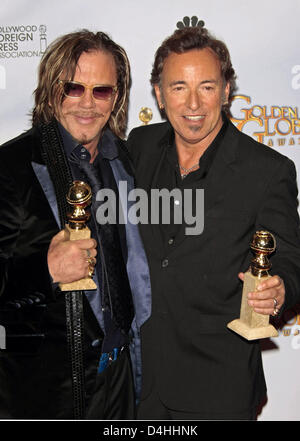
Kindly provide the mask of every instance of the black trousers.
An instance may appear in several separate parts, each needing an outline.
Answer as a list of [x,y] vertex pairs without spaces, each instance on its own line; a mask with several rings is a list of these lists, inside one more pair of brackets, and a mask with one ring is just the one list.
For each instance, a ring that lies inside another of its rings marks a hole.
[[88,403],[85,419],[110,420],[131,420],[136,417],[135,410],[135,399],[133,379],[130,358],[127,348],[119,357],[119,358],[115,361],[101,373],[98,376],[94,392]]
[[[153,311],[151,317],[143,326],[141,334],[142,342],[142,363],[147,363],[148,373],[150,368],[153,378],[152,391],[139,403],[137,411],[137,419],[140,420],[256,420],[256,409],[249,409],[243,412],[229,413],[226,408],[222,414],[207,412],[195,412],[181,411],[176,409],[172,409],[167,406],[160,397],[159,383],[157,380],[160,375],[160,355],[159,346],[156,342],[160,342],[160,334],[162,330],[160,319]],[[199,401],[206,398],[200,396]],[[180,398],[178,398],[179,408],[180,404]],[[173,387],[176,389],[176,383]],[[179,377],[178,382],[181,382]]]
[[169,409],[160,399],[157,390],[153,389],[148,397],[140,402],[137,413],[137,419],[140,420],[204,420],[208,421],[212,420],[216,420],[220,421],[225,420],[249,420],[253,421],[256,420],[256,409],[251,409],[242,413],[226,414],[226,410],[224,408],[224,414],[199,413],[195,412],[187,412]]

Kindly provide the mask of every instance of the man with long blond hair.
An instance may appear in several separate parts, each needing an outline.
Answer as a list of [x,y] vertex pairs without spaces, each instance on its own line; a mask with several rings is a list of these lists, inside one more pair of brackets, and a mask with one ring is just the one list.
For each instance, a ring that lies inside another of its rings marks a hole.
[[[0,150],[0,211],[0,255],[1,259],[0,302],[0,323],[6,330],[6,349],[0,353],[0,417],[8,419],[132,419],[134,415],[134,390],[128,347],[129,341],[128,334],[133,318],[132,295],[139,285],[139,281],[131,269],[134,264],[132,256],[139,256],[140,262],[146,261],[135,225],[100,223],[96,212],[101,204],[96,197],[100,188],[109,188],[119,197],[117,185],[121,180],[132,186],[133,182],[122,139],[126,129],[130,79],[130,67],[125,51],[104,33],[83,30],[62,36],[52,43],[41,60],[31,130],[2,146]],[[66,196],[74,179],[91,184],[93,196],[88,224],[92,237],[73,241],[65,240],[63,229],[67,221],[68,206]],[[58,286],[92,276],[98,289],[62,293]],[[125,237],[133,237],[132,243],[127,247]]]

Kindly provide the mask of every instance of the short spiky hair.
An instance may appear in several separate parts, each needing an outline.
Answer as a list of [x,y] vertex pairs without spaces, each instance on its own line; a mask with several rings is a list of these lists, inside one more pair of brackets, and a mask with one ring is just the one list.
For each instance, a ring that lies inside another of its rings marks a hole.
[[73,79],[78,61],[83,52],[96,51],[103,51],[111,54],[115,60],[117,75],[118,97],[113,111],[108,122],[110,128],[117,136],[124,137],[126,132],[128,110],[129,92],[131,82],[130,73],[130,65],[125,50],[113,41],[112,41],[108,35],[102,32],[94,33],[84,29],[82,30],[64,35],[55,40],[48,48],[41,61],[39,69],[38,80],[38,85],[35,91],[35,106],[32,113],[32,120],[34,125],[42,122],[46,123],[50,121],[56,113],[64,98],[62,91],[58,84],[62,72],[66,72],[67,76],[71,79]]
[[221,41],[214,38],[204,27],[188,27],[182,29],[176,30],[173,34],[163,41],[162,45],[156,51],[154,63],[151,75],[151,85],[161,84],[161,76],[166,58],[172,53],[181,54],[191,50],[199,50],[209,48],[215,53],[219,60],[221,65],[221,74],[225,83],[230,83],[229,103],[223,104],[223,110],[229,114],[230,102],[232,95],[236,88],[235,81],[236,77],[235,72],[232,66],[229,52],[225,44]]

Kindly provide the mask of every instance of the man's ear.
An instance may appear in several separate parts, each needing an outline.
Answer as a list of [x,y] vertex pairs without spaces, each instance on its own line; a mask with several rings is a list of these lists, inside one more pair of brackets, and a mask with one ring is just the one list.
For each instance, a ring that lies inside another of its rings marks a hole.
[[227,82],[224,89],[223,98],[223,104],[227,104],[228,102],[228,100],[230,92],[230,84],[231,83]]
[[155,83],[154,88],[155,93],[159,108],[162,110],[164,108],[163,99],[160,87],[157,83],[156,85]]

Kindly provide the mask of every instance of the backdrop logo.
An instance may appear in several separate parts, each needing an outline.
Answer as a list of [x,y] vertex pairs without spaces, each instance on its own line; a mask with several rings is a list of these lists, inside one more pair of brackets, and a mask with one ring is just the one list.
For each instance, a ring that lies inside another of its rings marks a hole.
[[241,104],[239,111],[243,114],[242,118],[232,117],[231,120],[241,132],[247,124],[251,122],[257,124],[258,130],[252,133],[255,138],[260,142],[265,144],[271,147],[275,145],[281,146],[300,145],[300,122],[297,107],[281,106],[270,106],[272,107],[257,105],[251,106],[251,98],[243,95],[238,95],[233,98],[233,100],[240,100]]
[[6,72],[4,67],[0,65],[0,89],[6,89]]
[[291,73],[293,74],[292,81],[292,87],[295,91],[296,90],[300,89],[300,65],[296,65],[292,67],[292,69]]
[[47,27],[44,25],[23,25],[11,26],[0,26],[0,58],[9,59],[25,58],[40,57],[45,52],[47,45]]
[[182,21],[177,22],[177,25],[176,25],[178,29],[182,29],[186,27],[204,27],[205,24],[204,21],[198,19],[198,17],[196,16],[191,17],[185,16],[182,20]]

